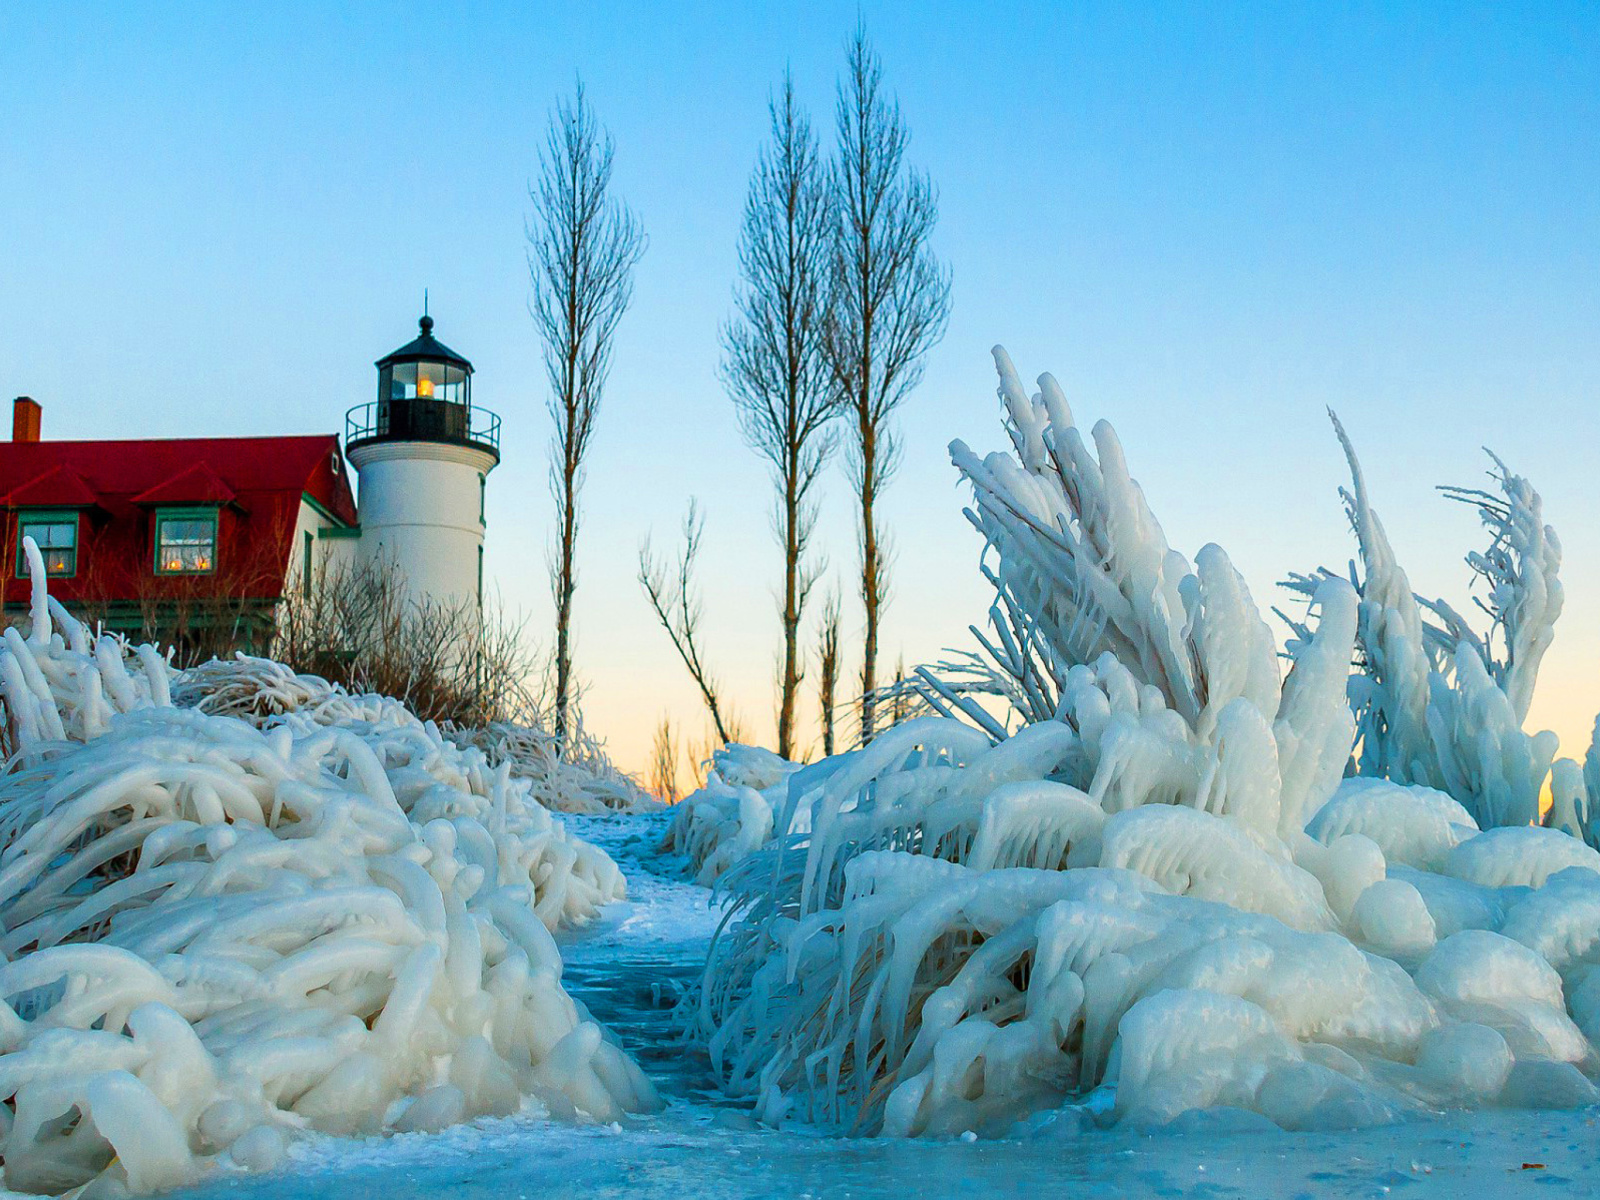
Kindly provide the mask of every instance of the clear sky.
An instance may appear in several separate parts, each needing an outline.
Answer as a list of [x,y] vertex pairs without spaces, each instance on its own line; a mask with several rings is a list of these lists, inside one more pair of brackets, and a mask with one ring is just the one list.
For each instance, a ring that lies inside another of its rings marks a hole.
[[[753,734],[770,738],[779,556],[768,529],[769,485],[716,382],[719,325],[729,310],[738,220],[771,89],[786,66],[825,131],[846,37],[861,12],[913,131],[911,158],[933,174],[943,201],[935,248],[953,269],[953,318],[902,418],[907,461],[885,504],[897,551],[886,655],[916,661],[964,638],[988,604],[945,444],[1002,445],[988,347],[1005,343],[1025,376],[1054,371],[1083,419],[1110,418],[1175,547],[1224,544],[1265,607],[1286,570],[1342,564],[1352,551],[1336,497],[1343,468],[1323,410],[1335,406],[1362,452],[1379,510],[1418,590],[1462,601],[1468,576],[1459,555],[1481,541],[1470,513],[1435,496],[1434,484],[1479,482],[1487,444],[1538,485],[1567,551],[1568,605],[1532,716],[1581,756],[1600,697],[1600,14],[1596,4],[573,4],[269,4],[0,4],[0,393],[41,399],[47,438],[341,431],[344,410],[374,395],[373,360],[413,336],[425,286],[440,337],[476,363],[475,399],[505,417],[504,462],[489,481],[488,574],[548,644],[546,393],[527,307],[523,222],[547,109],[580,72],[617,143],[617,185],[650,234],[593,450],[581,540],[577,655],[591,724],[636,768],[663,712],[699,733],[702,713],[634,579],[638,543],[649,530],[668,543],[690,495],[703,502],[710,653]],[[831,473],[820,541],[846,590],[855,558],[848,488]],[[848,603],[853,664],[860,603]]]

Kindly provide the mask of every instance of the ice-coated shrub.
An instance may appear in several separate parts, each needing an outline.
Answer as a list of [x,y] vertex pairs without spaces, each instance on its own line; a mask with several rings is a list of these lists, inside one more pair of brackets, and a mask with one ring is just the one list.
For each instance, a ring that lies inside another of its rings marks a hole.
[[[662,849],[685,856],[697,882],[709,886],[730,867],[765,846],[775,835],[775,810],[782,808],[788,793],[788,780],[800,767],[763,748],[731,743],[714,751],[705,784],[676,804]],[[797,821],[804,825],[804,814]]]
[[658,811],[664,805],[613,763],[600,742],[584,730],[580,719],[575,719],[563,740],[541,725],[498,721],[478,730],[450,725],[444,730],[445,736],[459,746],[480,749],[492,764],[509,763],[513,774],[531,781],[535,798],[550,811],[578,814],[635,813]]
[[[1442,790],[1463,804],[1480,827],[1526,824],[1540,819],[1540,796],[1558,746],[1554,733],[1523,731],[1539,668],[1563,605],[1560,544],[1554,530],[1542,521],[1542,501],[1529,482],[1494,459],[1498,495],[1475,489],[1445,488],[1451,498],[1473,504],[1491,536],[1487,551],[1469,554],[1466,561],[1485,588],[1478,602],[1492,623],[1484,636],[1445,601],[1419,598],[1398,561],[1374,507],[1351,440],[1336,418],[1333,423],[1351,471],[1352,487],[1342,495],[1360,553],[1360,570],[1352,565],[1351,578],[1360,595],[1358,672],[1350,680],[1350,699],[1359,722],[1355,758],[1358,774]],[[1292,577],[1289,587],[1310,596],[1332,572]]]
[[[564,740],[539,725],[497,721],[483,728],[468,728],[447,723],[438,729],[443,739],[460,748],[481,751],[491,766],[509,763],[514,776],[529,781],[535,799],[549,811],[584,814],[653,811],[662,805],[613,764],[598,741],[577,727]],[[378,718],[434,728],[432,723],[419,721],[403,703],[386,697],[354,694],[315,675],[299,674],[272,660],[238,654],[232,660],[215,659],[181,672],[172,683],[173,702],[205,712],[236,716],[265,726],[290,713],[310,714],[318,723],[329,724]]]
[[[1558,829],[1478,829],[1523,805],[1520,733],[1518,706],[1559,598],[1553,535],[1528,525],[1532,491],[1507,477],[1516,551],[1490,551],[1490,572],[1527,571],[1543,580],[1543,604],[1502,591],[1500,624],[1517,660],[1484,657],[1463,634],[1445,671],[1402,575],[1370,565],[1362,591],[1332,575],[1311,582],[1312,616],[1297,632],[1289,674],[1281,678],[1271,636],[1225,553],[1208,546],[1191,563],[1168,546],[1107,424],[1094,427],[1092,452],[1050,377],[1030,399],[1001,351],[996,354],[1013,453],[979,457],[957,443],[951,455],[975,492],[971,517],[988,541],[984,568],[997,593],[985,654],[1011,710],[1004,718],[930,670],[918,678],[930,715],[891,729],[864,748],[790,773],[781,797],[759,794],[778,835],[726,863],[719,882],[733,906],[685,1015],[727,1088],[771,1122],[795,1117],[861,1132],[905,1135],[1003,1131],[1037,1110],[1078,1102],[1097,1120],[1161,1125],[1190,1109],[1223,1106],[1254,1111],[1289,1129],[1360,1125],[1445,1105],[1571,1103],[1600,1097],[1586,1077],[1600,1067],[1592,1041],[1600,999],[1600,858]],[[1352,709],[1346,691],[1359,638],[1400,666],[1385,677],[1440,733],[1428,750],[1441,774],[1340,780],[1370,706]],[[704,836],[703,862],[760,823],[735,819],[736,788],[729,785],[682,825]],[[1374,518],[1362,521],[1374,565],[1387,553]],[[1455,735],[1477,719],[1489,732],[1473,747]]]
[[141,654],[144,687],[126,677],[127,653],[89,649],[80,625],[42,622],[37,597],[32,633],[0,649],[6,701],[23,735],[22,754],[0,781],[0,1147],[7,1188],[57,1194],[97,1180],[140,1193],[189,1181],[212,1159],[260,1169],[282,1160],[286,1141],[305,1128],[338,1133],[436,1129],[481,1115],[511,1113],[530,1096],[549,1113],[607,1119],[655,1104],[654,1090],[625,1053],[565,990],[552,928],[584,920],[624,890],[620,874],[605,853],[567,834],[510,767],[447,741],[392,700],[340,695],[256,663],[256,692],[230,673],[234,716],[169,705],[165,661]]
[[4,717],[3,743],[10,754],[26,754],[39,744],[60,740],[84,741],[106,731],[115,715],[169,702],[173,673],[165,657],[150,645],[133,646],[116,635],[95,636],[48,595],[42,556],[32,538],[24,538],[22,547],[32,582],[29,631],[26,639],[17,627],[9,624],[0,634],[0,710]]

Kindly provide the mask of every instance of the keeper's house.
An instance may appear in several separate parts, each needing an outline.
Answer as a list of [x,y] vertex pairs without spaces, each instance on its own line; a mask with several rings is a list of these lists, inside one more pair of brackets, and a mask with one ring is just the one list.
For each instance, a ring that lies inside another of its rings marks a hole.
[[[357,564],[393,564],[411,595],[453,605],[481,601],[485,479],[498,461],[499,418],[471,405],[471,363],[431,337],[432,319],[423,317],[420,337],[378,362],[379,397],[348,412],[343,448],[337,435],[105,441],[52,441],[42,438],[43,409],[29,396],[15,399],[12,440],[0,445],[0,515],[3,519],[4,617],[15,621],[26,609],[30,588],[21,544],[30,536],[41,549],[53,596],[106,628],[205,648],[264,648],[284,599],[309,593],[327,571]],[[346,466],[346,453],[360,475],[360,508]]]

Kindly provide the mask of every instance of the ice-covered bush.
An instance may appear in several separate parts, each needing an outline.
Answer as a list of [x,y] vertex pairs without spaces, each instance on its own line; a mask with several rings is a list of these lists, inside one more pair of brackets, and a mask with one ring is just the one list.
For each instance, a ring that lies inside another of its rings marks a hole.
[[[645,812],[661,805],[612,763],[599,742],[578,727],[563,740],[538,725],[523,725],[501,721],[476,729],[446,723],[428,736],[461,749],[481,752],[491,767],[509,763],[513,776],[529,782],[534,800],[550,811],[566,813]],[[180,673],[172,684],[173,702],[206,712],[236,716],[266,727],[289,713],[307,714],[319,724],[374,720],[415,725],[434,731],[434,723],[420,721],[401,701],[374,695],[356,695],[315,675],[297,674],[281,663],[240,654],[229,660],[215,659]]]
[[658,811],[664,805],[612,762],[601,743],[583,729],[581,719],[574,721],[563,739],[540,725],[496,722],[478,730],[448,725],[444,734],[459,746],[476,748],[484,752],[492,764],[509,763],[514,775],[531,780],[537,801],[553,811],[582,814],[600,814],[610,812],[636,813]]
[[7,625],[0,636],[0,711],[4,717],[4,741],[8,754],[27,753],[43,743],[67,739],[82,742],[105,731],[116,714],[169,703],[173,673],[164,656],[151,645],[130,646],[125,639],[107,634],[95,636],[48,595],[42,556],[32,538],[24,538],[22,546],[32,582],[29,631],[25,639],[18,627]]
[[620,873],[603,852],[567,834],[509,767],[449,742],[394,701],[326,692],[261,664],[250,668],[283,704],[239,686],[223,715],[165,704],[165,662],[146,653],[147,687],[121,689],[125,655],[93,654],[75,623],[44,624],[37,596],[30,637],[9,637],[0,655],[6,700],[23,736],[23,754],[0,780],[0,1148],[7,1188],[57,1194],[96,1179],[142,1192],[191,1180],[211,1158],[259,1168],[281,1160],[286,1139],[307,1128],[337,1133],[440,1128],[478,1115],[513,1111],[530,1095],[554,1116],[582,1113],[601,1121],[654,1104],[653,1089],[618,1045],[564,989],[552,928],[586,918],[623,891]]
[[[1191,563],[1168,546],[1107,424],[1094,427],[1092,452],[1049,376],[1031,399],[997,351],[1013,453],[978,457],[957,442],[951,453],[976,495],[971,517],[988,542],[984,570],[998,591],[986,660],[1008,689],[1010,720],[928,671],[921,680],[932,715],[905,723],[860,749],[793,772],[772,826],[784,834],[729,866],[719,882],[734,904],[686,1013],[726,1087],[771,1121],[791,1115],[859,1131],[911,1134],[1002,1131],[1031,1113],[1073,1101],[1100,1121],[1167,1122],[1191,1108],[1226,1106],[1255,1111],[1290,1129],[1365,1124],[1441,1105],[1593,1103],[1600,1001],[1600,853],[1553,828],[1480,828],[1469,803],[1417,780],[1341,779],[1358,731],[1345,691],[1358,636],[1382,629],[1397,662],[1430,663],[1426,629],[1403,621],[1411,593],[1395,576],[1369,570],[1361,596],[1345,579],[1320,577],[1286,677],[1280,680],[1273,639],[1224,552],[1206,546]],[[1531,669],[1552,605],[1503,597],[1509,639]],[[1461,636],[1456,648],[1510,704],[1523,676],[1495,668]],[[685,829],[731,826],[735,788],[703,820],[685,815]],[[1553,537],[1528,550],[1553,573]]]
[[686,857],[697,882],[710,886],[731,866],[765,846],[776,836],[775,811],[783,808],[788,794],[790,777],[800,767],[763,748],[731,743],[714,751],[705,784],[675,805],[663,849]]
[[[1366,482],[1350,438],[1335,418],[1334,425],[1349,464],[1353,486],[1342,494],[1362,561],[1350,576],[1361,597],[1358,642],[1360,671],[1350,681],[1350,698],[1359,723],[1355,763],[1360,774],[1444,790],[1461,802],[1481,825],[1520,825],[1539,820],[1541,795],[1558,745],[1554,733],[1523,731],[1540,663],[1551,642],[1563,602],[1559,539],[1542,518],[1542,502],[1533,487],[1495,458],[1493,477],[1500,493],[1447,487],[1449,497],[1472,504],[1492,537],[1487,551],[1467,555],[1468,564],[1484,586],[1477,605],[1490,617],[1490,632],[1481,635],[1444,600],[1423,600],[1414,593],[1369,497]],[[1290,586],[1310,596],[1332,575],[1327,570],[1293,578]]]

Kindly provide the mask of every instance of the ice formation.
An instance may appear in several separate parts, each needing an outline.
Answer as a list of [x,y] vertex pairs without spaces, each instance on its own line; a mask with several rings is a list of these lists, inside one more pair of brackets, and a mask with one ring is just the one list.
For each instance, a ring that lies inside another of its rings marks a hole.
[[[481,750],[492,768],[508,762],[514,777],[529,781],[535,801],[554,813],[652,812],[663,806],[609,760],[602,745],[579,728],[563,742],[540,725],[497,721],[484,728],[467,728],[447,723],[439,732],[458,748]],[[182,673],[173,684],[174,703],[265,724],[290,712],[308,712],[322,724],[345,715],[359,717],[380,711],[392,712],[403,722],[415,722],[415,717],[393,699],[375,696],[355,696],[317,676],[298,674],[275,661],[239,654],[232,660],[213,660]]]
[[[1351,440],[1335,418],[1334,425],[1349,465],[1353,484],[1343,499],[1360,551],[1361,571],[1350,570],[1361,597],[1358,642],[1362,670],[1351,681],[1351,700],[1358,717],[1357,772],[1443,790],[1458,798],[1480,825],[1522,825],[1539,820],[1541,794],[1558,747],[1553,733],[1523,731],[1539,667],[1563,605],[1559,539],[1542,520],[1542,501],[1531,485],[1494,458],[1499,497],[1480,490],[1445,488],[1450,497],[1473,504],[1492,536],[1488,551],[1468,555],[1467,563],[1487,587],[1478,605],[1492,618],[1489,634],[1481,635],[1447,602],[1417,597],[1374,508]],[[1294,577],[1290,586],[1311,595],[1331,573]]]
[[[995,352],[1013,452],[979,457],[957,442],[951,454],[975,493],[970,517],[988,542],[984,570],[997,590],[979,683],[960,689],[930,670],[919,677],[929,715],[889,730],[866,747],[786,774],[761,791],[717,778],[679,825],[733,904],[686,1014],[726,1087],[770,1122],[793,1116],[855,1131],[901,1135],[1002,1132],[1030,1113],[1071,1102],[1098,1120],[1159,1125],[1197,1108],[1249,1109],[1288,1129],[1365,1125],[1426,1108],[1490,1104],[1560,1107],[1600,1102],[1600,853],[1560,827],[1541,828],[1527,789],[1555,747],[1520,733],[1533,671],[1560,603],[1556,544],[1526,483],[1502,472],[1506,503],[1480,498],[1497,540],[1483,561],[1504,651],[1493,653],[1441,604],[1426,623],[1357,481],[1352,503],[1366,577],[1303,579],[1312,604],[1281,679],[1272,636],[1224,552],[1208,545],[1190,562],[1168,546],[1106,423],[1084,441],[1061,389],[1047,375],[1030,398],[1000,350]],[[1359,735],[1363,740],[1363,778],[1342,779]],[[1346,697],[1354,659],[1367,667]],[[1570,808],[1587,798],[1580,770]]]
[[[564,989],[552,928],[585,918],[623,891],[620,873],[602,852],[567,834],[509,768],[451,743],[390,700],[324,694],[312,683],[256,662],[177,685],[199,708],[172,706],[173,679],[159,654],[98,638],[48,601],[37,582],[30,636],[7,630],[0,672],[19,751],[0,783],[0,1148],[8,1189],[57,1194],[86,1184],[143,1192],[190,1181],[209,1159],[270,1168],[297,1131],[425,1130],[515,1109],[530,1095],[550,1112],[606,1119],[655,1104],[653,1088],[610,1035]],[[30,543],[36,582],[44,576]]]
[[600,743],[583,730],[581,723],[562,740],[541,725],[495,722],[482,729],[451,727],[445,734],[459,746],[482,749],[491,764],[510,763],[513,775],[532,781],[534,798],[550,811],[578,814],[633,813],[657,811],[665,806],[613,763]]
[[676,805],[663,849],[686,856],[697,882],[710,886],[731,866],[763,847],[779,834],[775,827],[775,810],[782,808],[788,793],[788,778],[799,766],[763,748],[731,743],[714,751],[705,784]]

